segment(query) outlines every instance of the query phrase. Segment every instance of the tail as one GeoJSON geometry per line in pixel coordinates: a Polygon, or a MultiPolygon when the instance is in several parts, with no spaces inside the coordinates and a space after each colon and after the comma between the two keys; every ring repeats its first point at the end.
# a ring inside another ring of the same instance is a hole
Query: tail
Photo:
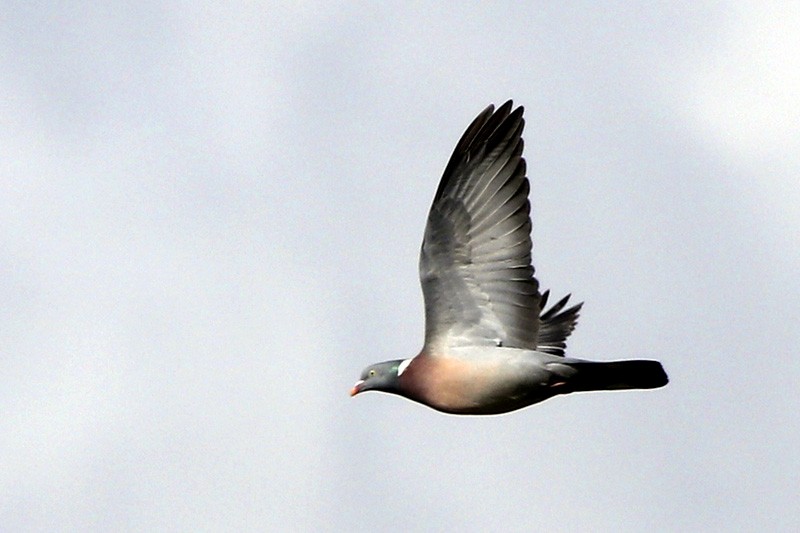
{"type": "Polygon", "coordinates": [[[648,360],[631,360],[607,362],[579,361],[569,361],[568,366],[577,371],[567,379],[567,386],[571,391],[615,390],[634,389],[651,389],[665,386],[669,380],[662,366],[658,361],[648,360]]]}

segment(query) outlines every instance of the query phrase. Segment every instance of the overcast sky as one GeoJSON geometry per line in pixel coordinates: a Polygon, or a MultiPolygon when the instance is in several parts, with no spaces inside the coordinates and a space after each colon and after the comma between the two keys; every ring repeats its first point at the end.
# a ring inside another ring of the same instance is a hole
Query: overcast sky
{"type": "Polygon", "coordinates": [[[640,3],[545,3],[525,9],[514,3],[337,4],[332,2],[220,8],[219,3],[43,3],[5,1],[0,43],[0,524],[4,530],[219,530],[662,531],[800,530],[800,230],[800,10],[795,3],[666,2],[646,8],[640,3]],[[346,394],[367,363],[415,355],[421,346],[424,320],[416,266],[425,218],[444,165],[464,128],[488,104],[512,99],[526,107],[526,149],[531,190],[535,268],[543,286],[586,303],[567,353],[589,359],[661,359],[672,381],[660,390],[572,395],[499,417],[453,417],[394,396],[346,394]]]}

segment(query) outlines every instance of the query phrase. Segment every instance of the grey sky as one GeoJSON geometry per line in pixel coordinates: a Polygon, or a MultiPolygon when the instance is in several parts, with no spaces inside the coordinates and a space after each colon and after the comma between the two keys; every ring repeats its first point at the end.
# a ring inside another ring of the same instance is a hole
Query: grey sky
{"type": "Polygon", "coordinates": [[[295,7],[255,4],[233,9],[210,3],[69,6],[10,2],[0,26],[0,393],[0,523],[6,530],[336,530],[611,531],[799,529],[800,525],[800,415],[797,392],[800,381],[800,232],[800,9],[790,4],[667,2],[650,9],[630,3],[545,5],[420,3],[410,7],[323,3],[295,7]],[[427,209],[454,143],[477,112],[509,97],[526,107],[526,153],[532,186],[534,261],[542,285],[586,303],[568,353],[592,359],[658,358],[671,376],[670,386],[659,391],[585,394],[555,399],[511,415],[483,418],[446,416],[394,396],[371,394],[351,399],[346,394],[366,363],[416,354],[422,342],[423,316],[416,264],[427,209]]]}

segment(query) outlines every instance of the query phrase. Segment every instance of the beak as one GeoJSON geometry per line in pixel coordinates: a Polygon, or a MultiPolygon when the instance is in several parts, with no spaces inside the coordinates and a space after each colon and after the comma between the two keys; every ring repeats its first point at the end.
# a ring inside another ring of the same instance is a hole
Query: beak
{"type": "Polygon", "coordinates": [[[364,383],[364,380],[358,380],[360,381],[356,382],[352,389],[350,391],[350,397],[354,396],[360,392],[361,385],[364,383]]]}

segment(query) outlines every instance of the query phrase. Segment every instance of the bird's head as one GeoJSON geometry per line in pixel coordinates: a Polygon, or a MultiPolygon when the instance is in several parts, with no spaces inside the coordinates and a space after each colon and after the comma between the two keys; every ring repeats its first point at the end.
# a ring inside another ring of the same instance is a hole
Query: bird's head
{"type": "Polygon", "coordinates": [[[358,393],[371,390],[385,392],[397,392],[399,387],[399,376],[408,364],[405,360],[393,360],[374,364],[366,368],[362,373],[360,378],[350,391],[350,395],[354,396],[358,393]]]}

